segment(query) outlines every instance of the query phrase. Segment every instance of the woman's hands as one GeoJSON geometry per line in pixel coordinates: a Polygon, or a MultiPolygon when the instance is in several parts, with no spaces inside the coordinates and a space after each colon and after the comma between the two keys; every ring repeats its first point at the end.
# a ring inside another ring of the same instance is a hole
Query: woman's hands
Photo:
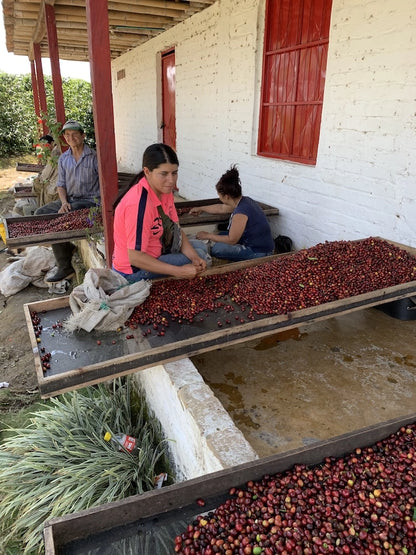
{"type": "Polygon", "coordinates": [[[192,265],[196,268],[197,274],[198,274],[206,270],[206,261],[198,256],[196,258],[192,260],[192,265]]]}
{"type": "Polygon", "coordinates": [[[196,238],[199,240],[206,240],[210,239],[210,233],[206,231],[199,231],[198,233],[197,231],[196,238]]]}
{"type": "Polygon", "coordinates": [[[192,207],[189,212],[190,215],[195,216],[199,216],[203,211],[202,207],[192,207]]]}
{"type": "Polygon", "coordinates": [[[199,259],[200,263],[193,262],[192,264],[188,264],[181,266],[175,266],[174,277],[181,278],[193,279],[194,278],[201,273],[206,269],[206,265],[205,260],[199,259]]]}

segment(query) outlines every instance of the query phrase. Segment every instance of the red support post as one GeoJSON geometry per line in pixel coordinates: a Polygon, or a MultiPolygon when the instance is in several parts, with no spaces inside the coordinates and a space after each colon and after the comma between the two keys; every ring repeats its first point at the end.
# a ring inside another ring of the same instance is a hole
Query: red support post
{"type": "Polygon", "coordinates": [[[111,267],[113,248],[113,210],[112,205],[118,193],[118,181],[115,142],[113,105],[111,75],[111,58],[109,36],[108,0],[86,0],[86,9],[89,51],[93,104],[94,123],[97,151],[100,182],[102,213],[104,224],[104,231],[107,267],[111,267]]]}
{"type": "Polygon", "coordinates": [[[40,123],[39,122],[41,118],[39,98],[39,94],[36,74],[35,65],[34,61],[30,61],[31,71],[32,92],[33,96],[34,105],[35,113],[37,117],[38,128],[40,127],[40,123]]]}
{"type": "Polygon", "coordinates": [[[55,110],[57,122],[63,125],[65,121],[65,110],[59,59],[59,51],[54,7],[46,2],[44,6],[47,31],[49,52],[51,65],[52,76],[52,80],[54,95],[55,110]]]}
{"type": "Polygon", "coordinates": [[[47,116],[47,107],[45,86],[44,79],[41,57],[40,46],[38,43],[34,43],[33,46],[35,61],[36,72],[38,88],[41,114],[42,120],[43,130],[43,134],[46,134],[48,132],[48,128],[44,120],[44,116],[47,116]]]}

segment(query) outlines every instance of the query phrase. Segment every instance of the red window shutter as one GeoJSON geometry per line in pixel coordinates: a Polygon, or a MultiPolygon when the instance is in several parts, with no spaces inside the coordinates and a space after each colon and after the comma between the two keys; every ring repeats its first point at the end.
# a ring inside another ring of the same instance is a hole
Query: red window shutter
{"type": "Polygon", "coordinates": [[[315,164],[317,156],[324,90],[332,0],[267,0],[266,10],[262,86],[258,143],[258,155],[290,160],[308,164],[315,164]]]}

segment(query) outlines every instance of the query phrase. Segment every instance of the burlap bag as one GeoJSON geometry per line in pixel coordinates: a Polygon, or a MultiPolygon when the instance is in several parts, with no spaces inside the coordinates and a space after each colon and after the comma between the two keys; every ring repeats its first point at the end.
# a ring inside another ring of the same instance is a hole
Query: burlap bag
{"type": "Polygon", "coordinates": [[[64,328],[69,331],[74,331],[78,329],[83,329],[88,332],[94,329],[102,331],[116,331],[129,318],[134,308],[144,302],[150,292],[151,282],[143,280],[131,284],[121,275],[110,269],[89,269],[86,274],[82,284],[74,288],[69,297],[69,303],[72,314],[64,323],[64,328]]]}

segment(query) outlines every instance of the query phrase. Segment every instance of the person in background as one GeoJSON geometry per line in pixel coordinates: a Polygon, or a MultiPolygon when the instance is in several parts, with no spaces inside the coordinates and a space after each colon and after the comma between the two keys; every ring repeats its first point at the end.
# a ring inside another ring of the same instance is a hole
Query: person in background
{"type": "Polygon", "coordinates": [[[229,170],[222,175],[216,186],[217,191],[221,204],[194,207],[190,210],[190,214],[198,216],[202,211],[212,214],[230,214],[229,222],[227,231],[223,233],[212,233],[205,231],[200,231],[196,234],[197,239],[212,241],[210,254],[216,258],[237,261],[245,260],[272,255],[275,247],[270,227],[266,217],[260,206],[251,198],[243,195],[238,169],[234,164],[229,170]]]}
{"type": "MultiPolygon", "coordinates": [[[[45,166],[41,173],[33,180],[33,191],[36,195],[37,208],[59,199],[56,184],[58,177],[58,159],[61,154],[60,146],[56,143],[51,135],[44,135],[39,139],[39,143],[43,148],[43,157],[46,162],[45,166]],[[48,149],[49,151],[45,156],[45,150],[48,149]]],[[[32,208],[28,214],[24,209],[24,215],[32,215],[36,208],[32,208]]]]}
{"type": "MultiPolygon", "coordinates": [[[[82,125],[74,120],[68,120],[62,128],[63,137],[69,147],[58,159],[58,169],[57,190],[59,199],[42,206],[35,211],[35,215],[58,213],[66,213],[99,205],[100,201],[100,190],[96,152],[85,143],[85,135],[82,125]]],[[[56,259],[57,271],[46,280],[50,282],[57,282],[68,279],[74,275],[74,270],[72,266],[72,255],[75,247],[69,242],[52,244],[52,248],[56,259]]]]}
{"type": "Polygon", "coordinates": [[[142,171],[132,183],[119,195],[114,204],[114,238],[113,269],[125,277],[130,282],[169,276],[192,279],[206,269],[207,247],[202,241],[189,240],[179,225],[179,221],[175,206],[173,192],[177,184],[179,162],[175,151],[168,145],[161,143],[149,145],[143,154],[142,171]]]}

